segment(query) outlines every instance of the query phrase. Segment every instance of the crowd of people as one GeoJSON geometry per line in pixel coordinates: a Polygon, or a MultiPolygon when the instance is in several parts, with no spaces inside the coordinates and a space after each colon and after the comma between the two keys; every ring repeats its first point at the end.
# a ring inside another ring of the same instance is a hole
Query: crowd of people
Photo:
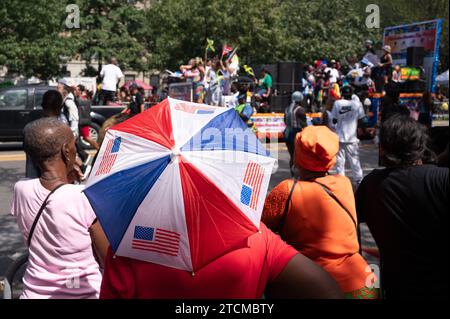
{"type": "MultiPolygon", "coordinates": [[[[448,256],[446,224],[448,220],[448,168],[436,167],[434,154],[428,148],[427,129],[407,115],[395,114],[382,124],[380,134],[380,146],[385,169],[377,169],[364,178],[355,196],[348,178],[330,174],[330,169],[336,164],[340,137],[325,126],[309,126],[296,135],[294,163],[300,174],[297,179],[283,181],[267,196],[259,232],[251,237],[247,248],[233,251],[206,266],[193,278],[189,272],[114,255],[87,199],[81,191],[83,186],[71,184],[80,178],[75,164],[76,155],[75,138],[68,125],[54,117],[47,117],[28,124],[24,133],[24,148],[39,170],[39,177],[18,182],[15,186],[12,209],[31,252],[24,280],[23,298],[259,298],[266,297],[375,299],[381,296],[376,281],[381,278],[382,298],[439,298],[448,296],[448,274],[445,268],[448,256]],[[358,226],[360,222],[366,222],[374,236],[380,251],[381,263],[380,278],[376,277],[360,253],[358,226]],[[80,282],[77,289],[64,288],[74,273],[80,282]]],[[[128,118],[121,114],[112,121],[117,123],[128,118]]]]}
{"type": "MultiPolygon", "coordinates": [[[[30,254],[24,280],[23,298],[307,298],[350,298],[354,299],[399,298],[447,298],[449,289],[446,267],[448,260],[448,194],[449,180],[448,155],[437,157],[429,148],[428,118],[424,116],[418,121],[410,117],[410,111],[401,105],[395,86],[397,68],[393,66],[389,46],[384,47],[384,55],[376,66],[369,61],[367,55],[373,53],[373,43],[367,42],[366,66],[355,65],[348,74],[359,72],[359,76],[345,76],[338,62],[320,60],[308,68],[302,78],[303,90],[293,94],[292,103],[286,110],[286,141],[291,157],[291,173],[295,178],[285,180],[274,188],[266,198],[259,232],[250,237],[245,248],[234,250],[207,265],[193,276],[189,272],[123,257],[115,256],[88,200],[78,184],[86,176],[80,168],[87,162],[77,159],[81,153],[77,141],[80,134],[88,141],[87,122],[79,109],[89,108],[87,94],[81,85],[74,89],[62,80],[57,89],[46,92],[43,99],[44,117],[27,125],[24,131],[24,148],[27,155],[27,179],[15,184],[11,211],[17,220],[30,254]],[[381,167],[364,178],[358,154],[358,126],[366,117],[365,102],[370,92],[381,92],[385,95],[379,137],[381,167]],[[359,225],[366,222],[379,248],[381,273],[376,277],[362,254],[359,225]],[[311,125],[305,113],[324,109],[321,125],[311,125]],[[351,163],[356,193],[349,179],[344,176],[346,159],[351,163]],[[78,285],[66,286],[76,276],[78,285]],[[337,174],[330,173],[335,166],[337,174]]],[[[199,57],[180,67],[181,78],[192,82],[195,102],[221,106],[224,96],[236,96],[231,104],[245,121],[254,111],[248,100],[253,95],[263,106],[273,92],[271,75],[264,69],[259,79],[253,76],[255,89],[235,87],[232,80],[239,70],[232,55],[225,58],[213,58],[205,63],[199,57]]],[[[105,122],[98,144],[91,140],[93,148],[98,149],[108,128],[144,111],[144,99],[136,84],[129,86],[129,104],[124,111],[105,122]]],[[[102,70],[103,80],[102,95],[104,103],[115,102],[118,82],[123,75],[114,60],[102,70]]],[[[425,95],[420,107],[423,114],[429,113],[429,96],[425,95]]]]}

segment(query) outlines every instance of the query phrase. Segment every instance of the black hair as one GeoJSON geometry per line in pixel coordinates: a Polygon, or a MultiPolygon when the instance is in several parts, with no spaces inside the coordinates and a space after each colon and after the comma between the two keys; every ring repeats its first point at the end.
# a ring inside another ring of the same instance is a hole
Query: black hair
{"type": "Polygon", "coordinates": [[[80,84],[77,86],[80,91],[84,92],[86,89],[84,85],[80,84]]]}
{"type": "Polygon", "coordinates": [[[383,156],[382,160],[384,165],[388,167],[399,166],[409,166],[420,160],[425,163],[431,163],[435,162],[436,156],[429,148],[430,140],[426,127],[416,121],[409,116],[401,114],[394,114],[381,125],[380,134],[380,145],[383,150],[383,156]]]}
{"type": "Polygon", "coordinates": [[[393,103],[398,104],[399,102],[400,96],[400,92],[399,88],[397,84],[393,82],[388,82],[390,83],[386,84],[384,89],[385,89],[386,94],[385,99],[388,98],[390,98],[391,99],[393,103]]]}
{"type": "Polygon", "coordinates": [[[61,150],[63,145],[71,142],[70,138],[73,138],[73,134],[65,134],[64,130],[70,132],[69,126],[55,118],[46,117],[48,118],[41,118],[26,125],[24,129],[24,139],[23,146],[25,151],[31,158],[36,165],[38,165],[43,162],[55,158],[61,150]]]}
{"type": "Polygon", "coordinates": [[[63,102],[63,98],[60,92],[56,90],[49,90],[44,93],[42,101],[42,107],[47,116],[50,112],[53,115],[59,116],[61,114],[61,110],[63,102]]]}
{"type": "Polygon", "coordinates": [[[263,67],[261,71],[261,73],[264,72],[265,74],[269,74],[271,77],[272,75],[268,69],[267,67],[263,67]]]}
{"type": "Polygon", "coordinates": [[[237,83],[232,83],[231,86],[230,90],[232,94],[233,92],[233,94],[237,92],[238,92],[238,90],[237,83]]]}
{"type": "Polygon", "coordinates": [[[342,97],[343,95],[344,99],[351,100],[354,93],[354,90],[352,86],[351,85],[347,85],[342,88],[342,97]]]}

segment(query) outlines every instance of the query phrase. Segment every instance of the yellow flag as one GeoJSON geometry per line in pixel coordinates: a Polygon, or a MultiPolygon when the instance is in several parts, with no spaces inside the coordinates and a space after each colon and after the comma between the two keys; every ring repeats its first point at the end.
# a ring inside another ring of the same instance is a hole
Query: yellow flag
{"type": "Polygon", "coordinates": [[[211,40],[207,38],[207,45],[206,49],[207,51],[209,50],[213,52],[215,52],[214,44],[214,40],[211,40]]]}
{"type": "Polygon", "coordinates": [[[243,67],[246,73],[250,74],[251,76],[255,76],[254,72],[252,68],[246,65],[243,66],[243,67]]]}

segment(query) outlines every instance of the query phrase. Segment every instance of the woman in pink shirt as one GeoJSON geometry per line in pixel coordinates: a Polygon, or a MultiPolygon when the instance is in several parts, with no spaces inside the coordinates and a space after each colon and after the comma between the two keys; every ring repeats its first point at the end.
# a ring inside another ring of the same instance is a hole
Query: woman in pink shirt
{"type": "Polygon", "coordinates": [[[41,171],[40,178],[19,181],[15,184],[11,212],[16,217],[20,229],[29,249],[28,265],[23,279],[24,290],[20,298],[98,298],[102,277],[100,269],[106,254],[108,244],[105,236],[86,197],[82,192],[84,186],[71,184],[76,180],[75,159],[76,154],[75,139],[69,127],[55,118],[43,118],[28,124],[24,131],[24,149],[41,171]]]}

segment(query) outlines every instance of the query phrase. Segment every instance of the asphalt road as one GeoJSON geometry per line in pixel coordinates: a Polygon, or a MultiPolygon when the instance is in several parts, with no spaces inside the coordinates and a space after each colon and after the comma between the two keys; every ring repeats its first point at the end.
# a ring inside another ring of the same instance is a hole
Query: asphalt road
{"type": "MultiPolygon", "coordinates": [[[[3,274],[8,264],[15,258],[26,250],[14,217],[10,216],[10,205],[12,193],[15,182],[24,177],[25,169],[25,155],[21,148],[21,143],[0,143],[0,276],[3,274]]],[[[275,186],[283,180],[290,177],[289,166],[289,156],[285,145],[281,143],[272,144],[268,147],[271,152],[278,160],[278,166],[277,171],[273,174],[270,185],[270,189],[275,186]]],[[[378,155],[377,146],[371,141],[361,143],[360,152],[362,166],[365,174],[378,167],[378,155]]],[[[362,229],[363,241],[363,245],[370,247],[375,245],[368,229],[363,225],[362,229]]],[[[370,263],[377,263],[377,260],[365,254],[370,263]]]]}

